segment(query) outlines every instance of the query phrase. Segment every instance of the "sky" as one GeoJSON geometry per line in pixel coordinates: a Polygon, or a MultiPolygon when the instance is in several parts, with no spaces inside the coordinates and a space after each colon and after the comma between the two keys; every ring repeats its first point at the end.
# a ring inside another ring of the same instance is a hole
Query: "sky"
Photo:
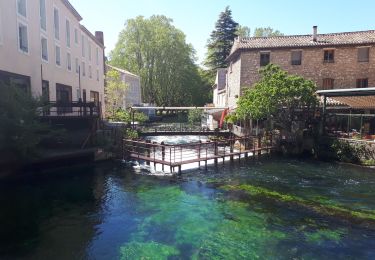
{"type": "Polygon", "coordinates": [[[287,35],[302,34],[312,34],[312,26],[317,25],[319,33],[343,32],[375,29],[375,0],[246,0],[125,0],[70,0],[71,3],[84,19],[80,22],[87,27],[91,32],[100,31],[104,32],[106,51],[107,55],[115,46],[120,32],[124,27],[125,20],[134,18],[140,15],[147,17],[155,14],[164,15],[172,19],[174,26],[185,33],[187,42],[193,45],[197,56],[197,64],[201,64],[205,58],[207,41],[221,12],[228,6],[232,11],[232,18],[242,26],[248,26],[252,33],[256,27],[271,27],[278,30],[287,35]]]}

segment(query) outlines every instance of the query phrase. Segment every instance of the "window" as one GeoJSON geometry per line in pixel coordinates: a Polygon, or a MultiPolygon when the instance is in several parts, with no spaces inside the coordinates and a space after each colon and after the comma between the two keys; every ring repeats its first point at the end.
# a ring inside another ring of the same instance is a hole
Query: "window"
{"type": "Polygon", "coordinates": [[[82,57],[85,57],[85,46],[84,37],[83,34],[81,38],[82,52],[82,57]]]}
{"type": "Polygon", "coordinates": [[[48,61],[48,46],[47,39],[43,37],[41,37],[41,52],[42,60],[47,61],[48,61]]]}
{"type": "Polygon", "coordinates": [[[78,31],[76,27],[74,30],[74,34],[75,44],[78,44],[78,31]]]}
{"type": "Polygon", "coordinates": [[[292,51],[291,54],[291,64],[294,65],[301,65],[302,57],[302,51],[292,51]]]}
{"type": "Polygon", "coordinates": [[[56,65],[61,66],[61,51],[60,47],[56,45],[55,48],[55,57],[56,65]]]}
{"type": "Polygon", "coordinates": [[[75,65],[76,73],[79,73],[79,59],[77,58],[75,58],[75,65]]]}
{"type": "Polygon", "coordinates": [[[334,87],[334,79],[330,78],[326,78],[324,79],[323,80],[323,89],[325,90],[329,89],[333,89],[334,87]]]}
{"type": "Polygon", "coordinates": [[[262,53],[261,51],[260,56],[260,66],[265,66],[269,64],[270,62],[270,53],[268,52],[264,52],[262,53]]]}
{"type": "Polygon", "coordinates": [[[72,70],[71,59],[71,54],[69,53],[67,53],[67,67],[68,71],[71,71],[72,70]]]}
{"type": "Polygon", "coordinates": [[[26,0],[17,0],[17,10],[18,14],[26,18],[27,17],[27,13],[26,0]]]}
{"type": "Polygon", "coordinates": [[[85,76],[86,75],[85,66],[85,62],[82,62],[82,76],[85,76]]]}
{"type": "Polygon", "coordinates": [[[358,48],[358,62],[368,62],[369,60],[369,49],[371,48],[367,47],[361,47],[363,48],[358,48]]]}
{"type": "Polygon", "coordinates": [[[324,63],[333,63],[334,61],[334,50],[324,50],[324,63]]]}
{"type": "Polygon", "coordinates": [[[71,40],[69,39],[71,39],[70,36],[70,24],[69,20],[66,20],[66,43],[67,47],[70,47],[71,40]]]}
{"type": "Polygon", "coordinates": [[[91,48],[91,44],[88,40],[88,53],[89,61],[91,61],[92,55],[91,48]]]}
{"type": "Polygon", "coordinates": [[[368,86],[368,78],[364,78],[360,79],[357,79],[356,83],[356,87],[359,88],[367,88],[368,86]]]}
{"type": "Polygon", "coordinates": [[[46,26],[46,9],[45,0],[41,0],[39,1],[40,3],[40,26],[42,30],[46,31],[47,27],[46,26]]]}
{"type": "Polygon", "coordinates": [[[89,67],[89,78],[92,78],[92,68],[90,64],[89,67]]]}
{"type": "Polygon", "coordinates": [[[99,80],[99,70],[97,68],[96,72],[96,76],[98,82],[99,80]]]}
{"type": "Polygon", "coordinates": [[[90,101],[95,103],[97,107],[99,104],[99,92],[94,91],[90,91],[90,101]]]}
{"type": "Polygon", "coordinates": [[[24,53],[28,53],[29,48],[28,47],[28,32],[27,25],[25,25],[21,23],[19,23],[18,28],[18,36],[19,46],[19,50],[24,53]]]}
{"type": "Polygon", "coordinates": [[[96,65],[99,65],[99,50],[100,49],[96,48],[96,65]]]}
{"type": "Polygon", "coordinates": [[[59,38],[60,35],[59,34],[59,13],[57,9],[55,7],[54,10],[54,27],[55,39],[59,40],[60,36],[59,38]]]}

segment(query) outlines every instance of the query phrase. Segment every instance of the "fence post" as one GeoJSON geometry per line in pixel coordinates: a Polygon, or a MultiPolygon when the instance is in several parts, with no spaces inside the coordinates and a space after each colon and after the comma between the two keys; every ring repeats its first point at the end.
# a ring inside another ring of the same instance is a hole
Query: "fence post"
{"type": "Polygon", "coordinates": [[[232,154],[233,152],[234,144],[233,140],[235,139],[231,138],[230,141],[230,151],[231,155],[230,156],[230,160],[233,161],[234,159],[232,154]]]}
{"type": "Polygon", "coordinates": [[[153,143],[153,154],[154,164],[154,168],[156,168],[156,164],[155,157],[156,152],[155,143],[153,143]]]}
{"type": "Polygon", "coordinates": [[[205,169],[207,172],[207,156],[208,148],[206,145],[206,152],[205,165],[205,169]]]}
{"type": "Polygon", "coordinates": [[[270,134],[270,143],[269,154],[271,154],[273,146],[273,136],[274,135],[270,134]]]}
{"type": "Polygon", "coordinates": [[[255,141],[255,138],[253,135],[252,139],[253,153],[253,159],[255,159],[255,154],[256,156],[255,152],[256,153],[255,141]]]}
{"type": "Polygon", "coordinates": [[[147,165],[150,165],[151,150],[151,146],[150,143],[151,145],[151,140],[146,140],[146,155],[148,159],[146,162],[147,165]]]}
{"type": "Polygon", "coordinates": [[[218,161],[217,157],[218,155],[218,145],[217,141],[214,141],[214,152],[215,160],[214,158],[215,167],[217,167],[218,161]]]}
{"type": "Polygon", "coordinates": [[[199,168],[201,165],[201,160],[200,162],[201,154],[201,142],[202,144],[201,139],[199,142],[197,154],[198,156],[198,162],[199,168]]]}
{"type": "MultiPolygon", "coordinates": [[[[169,154],[170,160],[170,171],[172,174],[172,166],[171,161],[172,163],[171,157],[172,153],[171,155],[171,146],[170,148],[169,154]]],[[[174,169],[173,170],[174,172],[174,169]]]]}
{"type": "Polygon", "coordinates": [[[165,155],[165,147],[164,142],[161,142],[162,156],[162,162],[163,160],[162,167],[162,171],[164,171],[164,167],[165,155]]]}
{"type": "Polygon", "coordinates": [[[261,140],[262,142],[262,138],[259,134],[258,139],[258,159],[261,154],[262,148],[261,140]]]}

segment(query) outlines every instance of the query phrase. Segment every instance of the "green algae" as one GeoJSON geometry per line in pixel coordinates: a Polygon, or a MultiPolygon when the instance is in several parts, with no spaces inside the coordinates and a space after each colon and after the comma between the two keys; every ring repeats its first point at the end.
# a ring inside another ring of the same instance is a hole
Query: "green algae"
{"type": "Polygon", "coordinates": [[[343,229],[330,230],[328,229],[319,229],[315,232],[306,232],[305,235],[305,239],[310,243],[314,243],[319,245],[327,241],[331,241],[337,244],[338,244],[343,236],[347,234],[347,231],[343,229]]]}
{"type": "Polygon", "coordinates": [[[137,232],[132,235],[132,242],[122,247],[122,255],[131,256],[139,256],[153,250],[157,245],[147,243],[149,237],[158,238],[153,243],[170,245],[184,254],[183,258],[200,259],[254,259],[266,256],[271,256],[272,248],[287,236],[282,232],[265,228],[268,226],[267,217],[262,213],[250,210],[247,203],[232,200],[226,201],[213,200],[202,195],[191,194],[184,191],[178,186],[158,187],[148,189],[137,195],[140,201],[139,212],[147,216],[139,223],[137,232]]]}
{"type": "Polygon", "coordinates": [[[227,191],[243,191],[247,194],[251,196],[255,196],[273,200],[284,203],[292,204],[306,208],[320,214],[336,217],[341,217],[346,219],[350,219],[358,221],[366,221],[373,226],[375,225],[375,211],[371,210],[362,211],[354,210],[347,209],[340,205],[335,205],[331,202],[320,197],[319,200],[309,200],[293,195],[288,194],[284,194],[261,187],[246,184],[240,185],[224,185],[220,188],[227,191]]]}
{"type": "Polygon", "coordinates": [[[152,241],[150,242],[141,243],[139,242],[132,242],[120,248],[120,259],[128,259],[135,260],[140,259],[144,260],[149,259],[162,260],[170,258],[168,257],[179,255],[179,251],[175,248],[169,245],[166,245],[152,241]]]}

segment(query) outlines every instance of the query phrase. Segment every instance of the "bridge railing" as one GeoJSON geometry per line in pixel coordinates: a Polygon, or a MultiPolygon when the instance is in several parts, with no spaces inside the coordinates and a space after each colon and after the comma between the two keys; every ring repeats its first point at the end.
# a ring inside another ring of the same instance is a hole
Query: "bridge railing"
{"type": "Polygon", "coordinates": [[[270,151],[275,147],[276,141],[275,137],[271,135],[260,137],[256,136],[233,138],[222,140],[171,145],[162,143],[153,143],[149,141],[123,140],[123,150],[125,157],[129,157],[133,159],[144,160],[150,162],[165,164],[170,166],[210,160],[220,158],[224,158],[228,156],[239,155],[246,153],[259,154],[263,151],[270,151]]]}
{"type": "Polygon", "coordinates": [[[144,133],[165,132],[206,132],[210,131],[210,129],[206,127],[204,127],[200,125],[193,125],[186,123],[158,123],[156,124],[148,124],[140,126],[139,125],[139,130],[144,133]]]}

